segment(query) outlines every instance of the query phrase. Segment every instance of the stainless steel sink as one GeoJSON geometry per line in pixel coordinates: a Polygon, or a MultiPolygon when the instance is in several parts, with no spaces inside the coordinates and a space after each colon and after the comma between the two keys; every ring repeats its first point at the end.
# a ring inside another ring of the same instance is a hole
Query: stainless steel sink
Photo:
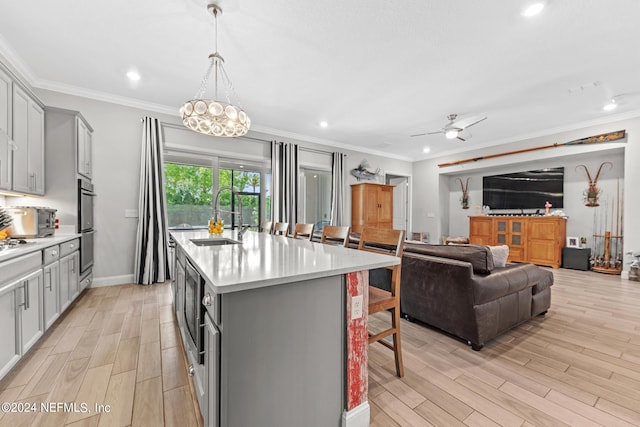
{"type": "Polygon", "coordinates": [[[239,241],[223,237],[214,237],[212,238],[202,238],[190,239],[192,243],[198,246],[217,246],[226,245],[241,244],[241,242],[239,241]]]}

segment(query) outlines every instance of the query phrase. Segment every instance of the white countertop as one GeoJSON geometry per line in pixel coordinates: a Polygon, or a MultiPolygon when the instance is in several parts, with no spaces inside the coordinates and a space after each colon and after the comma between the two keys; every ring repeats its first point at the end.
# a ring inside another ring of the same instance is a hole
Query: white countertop
{"type": "Polygon", "coordinates": [[[19,244],[10,249],[0,249],[0,262],[8,260],[40,250],[58,244],[71,240],[75,238],[79,238],[81,234],[72,233],[74,234],[57,234],[51,237],[30,239],[23,239],[28,243],[24,244],[19,244]]]}
{"type": "MultiPolygon", "coordinates": [[[[190,239],[211,237],[207,231],[176,231],[170,231],[177,244],[182,247],[202,276],[209,282],[215,293],[226,293],[343,274],[350,272],[374,269],[398,264],[402,261],[396,257],[323,244],[304,240],[300,240],[250,231],[245,233],[242,244],[215,246],[196,246],[190,239]]],[[[237,240],[237,231],[225,230],[222,236],[237,240]]]]}

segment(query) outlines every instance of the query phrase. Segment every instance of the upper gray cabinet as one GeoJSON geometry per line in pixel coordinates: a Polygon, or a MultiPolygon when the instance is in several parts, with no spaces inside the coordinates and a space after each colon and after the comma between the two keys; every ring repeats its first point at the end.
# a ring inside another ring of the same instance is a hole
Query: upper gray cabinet
{"type": "Polygon", "coordinates": [[[11,154],[12,147],[11,140],[11,128],[10,130],[12,105],[11,99],[12,93],[12,79],[0,69],[0,190],[11,190],[12,183],[11,154]]]}
{"type": "Polygon", "coordinates": [[[76,117],[77,127],[76,131],[77,149],[77,173],[89,179],[92,177],[92,128],[85,122],[81,116],[76,117]]]}
{"type": "Polygon", "coordinates": [[[13,126],[12,131],[14,144],[13,157],[13,191],[27,194],[44,195],[45,190],[44,145],[44,111],[37,102],[18,86],[13,84],[13,103],[12,118],[13,126]]]}

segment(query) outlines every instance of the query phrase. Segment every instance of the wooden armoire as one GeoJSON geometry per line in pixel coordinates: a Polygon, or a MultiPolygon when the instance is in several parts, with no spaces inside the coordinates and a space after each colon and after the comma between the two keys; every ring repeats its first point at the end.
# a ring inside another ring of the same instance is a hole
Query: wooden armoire
{"type": "Polygon", "coordinates": [[[352,201],[351,209],[352,213],[351,230],[354,232],[361,233],[364,227],[373,227],[390,229],[393,228],[393,186],[376,183],[364,182],[351,185],[352,201]]]}

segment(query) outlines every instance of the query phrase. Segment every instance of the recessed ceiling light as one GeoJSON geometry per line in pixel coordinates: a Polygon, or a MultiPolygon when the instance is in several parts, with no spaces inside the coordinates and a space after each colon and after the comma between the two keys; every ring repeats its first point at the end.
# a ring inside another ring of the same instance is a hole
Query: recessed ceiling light
{"type": "Polygon", "coordinates": [[[320,127],[325,128],[329,127],[328,126],[328,122],[324,121],[322,121],[319,123],[320,127]]]}
{"type": "Polygon", "coordinates": [[[606,111],[611,111],[617,108],[617,104],[613,98],[609,103],[603,106],[603,110],[606,111]]]}
{"type": "Polygon", "coordinates": [[[140,80],[141,77],[139,73],[135,71],[131,70],[126,73],[126,75],[129,79],[133,81],[137,81],[140,80]]]}
{"type": "Polygon", "coordinates": [[[430,148],[428,147],[424,147],[423,149],[423,153],[428,153],[430,152],[430,148]]]}
{"type": "Polygon", "coordinates": [[[522,16],[527,17],[531,17],[539,14],[544,8],[544,3],[535,3],[525,8],[521,14],[522,16]]]}

